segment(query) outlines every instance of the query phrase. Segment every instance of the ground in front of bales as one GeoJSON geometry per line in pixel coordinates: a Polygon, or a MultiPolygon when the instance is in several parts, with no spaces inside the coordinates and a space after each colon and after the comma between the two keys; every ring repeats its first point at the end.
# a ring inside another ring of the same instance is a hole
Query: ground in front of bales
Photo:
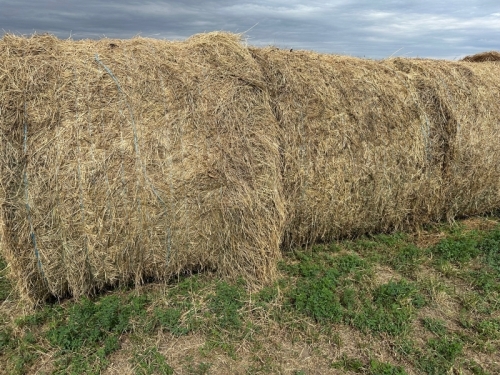
{"type": "Polygon", "coordinates": [[[116,290],[91,300],[65,301],[28,313],[18,301],[5,277],[6,264],[0,259],[0,373],[9,374],[266,374],[367,374],[375,375],[430,374],[500,374],[500,217],[482,217],[465,220],[453,225],[434,226],[414,235],[404,234],[380,235],[298,249],[285,255],[280,265],[280,278],[275,284],[253,294],[246,292],[244,280],[232,284],[217,280],[212,274],[199,274],[186,277],[169,284],[151,284],[132,290],[116,290]]]}

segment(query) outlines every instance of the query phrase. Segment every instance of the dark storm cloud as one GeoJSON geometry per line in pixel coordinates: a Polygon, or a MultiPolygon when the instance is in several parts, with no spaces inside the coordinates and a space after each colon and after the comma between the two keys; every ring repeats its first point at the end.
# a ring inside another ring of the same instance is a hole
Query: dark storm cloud
{"type": "Polygon", "coordinates": [[[132,1],[16,0],[0,0],[0,26],[4,31],[25,34],[35,32],[51,32],[62,38],[90,38],[109,37],[128,38],[139,34],[146,37],[182,39],[196,33],[217,30],[246,33],[249,43],[255,45],[273,45],[286,48],[305,49],[378,58],[394,55],[448,58],[459,58],[466,54],[487,50],[500,49],[500,6],[498,1],[396,1],[355,0],[309,1],[280,0],[262,1],[148,1],[132,1]]]}

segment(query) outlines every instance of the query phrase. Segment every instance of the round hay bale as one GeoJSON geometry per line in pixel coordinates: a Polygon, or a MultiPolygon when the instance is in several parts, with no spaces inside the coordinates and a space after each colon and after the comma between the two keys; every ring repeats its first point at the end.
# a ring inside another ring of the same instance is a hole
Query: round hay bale
{"type": "Polygon", "coordinates": [[[237,35],[221,33],[195,35],[184,42],[171,42],[140,38],[130,40],[70,41],[48,36],[19,37],[6,34],[0,41],[0,66],[1,214],[4,225],[1,250],[9,262],[20,293],[36,303],[49,296],[86,295],[109,285],[139,283],[150,278],[165,280],[186,270],[215,269],[222,277],[247,279],[250,286],[264,283],[274,277],[284,217],[284,209],[280,188],[279,153],[277,139],[278,126],[270,109],[266,86],[258,66],[237,35]]]}
{"type": "Polygon", "coordinates": [[[495,210],[500,206],[500,145],[498,141],[500,122],[500,70],[497,65],[493,67],[441,61],[414,59],[392,59],[385,61],[374,61],[342,56],[327,55],[304,51],[291,52],[273,48],[253,49],[252,54],[261,66],[270,91],[273,111],[281,127],[280,140],[284,194],[288,212],[284,236],[284,248],[362,234],[412,229],[426,223],[495,210]]]}
{"type": "Polygon", "coordinates": [[[299,245],[368,233],[408,228],[420,223],[438,219],[442,215],[443,207],[441,173],[433,161],[433,152],[428,145],[432,136],[415,91],[411,86],[408,77],[382,62],[302,51],[292,52],[269,48],[265,49],[252,49],[252,53],[261,66],[269,86],[273,109],[281,127],[280,137],[284,193],[288,213],[284,246],[288,248],[299,245]]]}
{"type": "Polygon", "coordinates": [[[473,55],[467,56],[462,59],[462,61],[469,62],[500,62],[500,52],[494,51],[490,51],[488,52],[484,52],[473,55]]]}
{"type": "Polygon", "coordinates": [[[498,141],[500,134],[500,68],[499,64],[488,65],[446,61],[411,59],[394,59],[386,62],[406,74],[418,95],[422,108],[431,125],[431,135],[434,161],[442,172],[442,204],[444,217],[451,221],[458,216],[467,216],[491,212],[500,207],[500,145],[498,141]]]}

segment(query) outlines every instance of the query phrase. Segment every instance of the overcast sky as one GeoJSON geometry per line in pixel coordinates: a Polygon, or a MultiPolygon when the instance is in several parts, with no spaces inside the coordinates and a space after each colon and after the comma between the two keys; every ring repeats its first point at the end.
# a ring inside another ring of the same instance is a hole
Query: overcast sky
{"type": "Polygon", "coordinates": [[[25,34],[49,32],[61,38],[99,38],[103,37],[128,38],[138,35],[162,39],[184,39],[196,33],[214,31],[244,32],[249,44],[259,46],[272,45],[282,48],[306,49],[329,53],[343,54],[372,58],[383,58],[391,56],[422,57],[453,59],[483,51],[500,50],[500,0],[389,0],[385,1],[369,0],[334,0],[326,1],[286,0],[252,1],[233,0],[185,1],[153,0],[149,1],[106,0],[0,0],[0,27],[6,32],[25,34]]]}

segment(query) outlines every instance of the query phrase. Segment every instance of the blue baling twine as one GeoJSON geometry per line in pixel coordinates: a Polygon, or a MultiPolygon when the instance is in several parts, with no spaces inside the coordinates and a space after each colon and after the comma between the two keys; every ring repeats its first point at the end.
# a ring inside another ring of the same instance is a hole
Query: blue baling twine
{"type": "MultiPolygon", "coordinates": [[[[134,137],[134,149],[142,171],[144,177],[155,196],[164,208],[165,216],[167,213],[167,207],[165,203],[158,193],[148,177],[140,155],[140,150],[139,146],[136,126],[134,118],[134,114],[131,106],[128,100],[125,100],[128,109],[130,114],[131,119],[131,123],[134,137]]],[[[124,93],[118,80],[110,69],[99,59],[99,55],[95,53],[95,61],[102,66],[114,81],[120,93],[126,97],[125,93],[124,93]]],[[[167,244],[167,262],[170,256],[170,227],[168,231],[169,232],[167,244]]],[[[139,208],[140,206],[140,200],[139,202],[139,208]]]]}
{"type": "Polygon", "coordinates": [[[27,212],[28,220],[30,228],[30,238],[33,244],[38,267],[42,276],[44,284],[48,285],[47,279],[44,271],[39,252],[37,245],[36,236],[34,229],[31,213],[31,209],[29,203],[28,185],[27,170],[27,135],[28,127],[26,119],[26,102],[24,105],[24,154],[26,158],[26,162],[23,179],[25,188],[25,204],[27,212]]]}

